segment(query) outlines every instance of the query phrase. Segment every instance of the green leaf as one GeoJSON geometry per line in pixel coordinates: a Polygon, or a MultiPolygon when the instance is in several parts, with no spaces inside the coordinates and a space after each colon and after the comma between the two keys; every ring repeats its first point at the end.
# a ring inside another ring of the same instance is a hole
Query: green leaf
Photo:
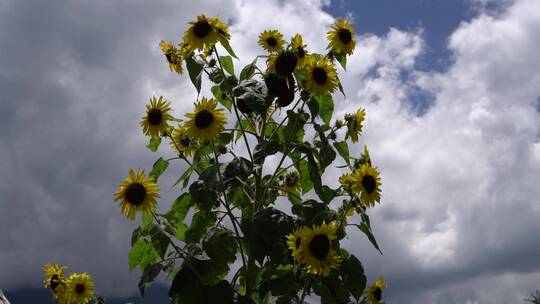
{"type": "Polygon", "coordinates": [[[150,138],[149,142],[146,146],[147,148],[153,152],[157,151],[161,143],[161,138],[159,137],[154,137],[150,138]]]}
{"type": "Polygon", "coordinates": [[[205,233],[210,226],[215,223],[217,219],[216,214],[212,212],[208,213],[200,211],[195,213],[192,219],[190,227],[186,230],[185,235],[185,241],[188,243],[194,243],[198,242],[205,233]]]}
{"type": "Polygon", "coordinates": [[[276,141],[268,141],[264,140],[258,144],[255,148],[254,155],[254,162],[258,164],[262,164],[267,156],[273,155],[283,149],[282,144],[276,141]]]}
{"type": "Polygon", "coordinates": [[[251,171],[252,165],[250,161],[242,157],[236,157],[226,165],[225,170],[223,176],[227,185],[231,185],[233,187],[237,187],[242,185],[238,179],[243,181],[247,181],[248,177],[251,175],[251,171]]]}
{"type": "Polygon", "coordinates": [[[214,96],[218,102],[230,111],[232,107],[232,102],[228,96],[227,94],[223,93],[220,86],[216,85],[214,86],[212,86],[211,91],[214,96]]]}
{"type": "Polygon", "coordinates": [[[366,286],[366,278],[363,267],[360,261],[352,254],[348,259],[344,260],[340,268],[342,278],[346,287],[356,300],[358,301],[364,290],[366,286]]]}
{"type": "Polygon", "coordinates": [[[245,66],[242,70],[240,74],[240,81],[251,78],[251,77],[254,73],[256,69],[256,63],[258,59],[258,57],[256,57],[251,63],[245,66]]]}
{"type": "Polygon", "coordinates": [[[334,53],[334,56],[343,68],[345,70],[346,70],[347,60],[347,55],[344,53],[334,53]]]}
{"type": "Polygon", "coordinates": [[[310,191],[313,187],[313,183],[310,176],[309,171],[309,166],[307,160],[301,160],[298,164],[297,169],[300,174],[301,178],[301,183],[302,193],[305,194],[310,191]]]}
{"type": "Polygon", "coordinates": [[[185,60],[188,73],[193,84],[197,90],[198,93],[200,93],[201,87],[201,77],[204,66],[204,64],[200,62],[198,62],[192,58],[188,56],[185,60]]]}
{"type": "Polygon", "coordinates": [[[162,270],[162,265],[159,263],[155,264],[153,264],[146,267],[142,274],[138,284],[138,286],[141,296],[144,297],[145,292],[145,288],[147,284],[152,282],[162,270]]]}
{"type": "Polygon", "coordinates": [[[170,211],[163,216],[173,225],[176,226],[183,222],[192,204],[191,199],[191,195],[188,193],[183,193],[175,200],[171,207],[170,211]]]}
{"type": "Polygon", "coordinates": [[[324,222],[330,222],[335,218],[335,213],[330,209],[326,203],[319,202],[315,200],[308,200],[303,202],[299,205],[292,205],[292,213],[304,219],[306,225],[321,224],[324,222]]]}
{"type": "Polygon", "coordinates": [[[234,235],[229,230],[223,229],[212,229],[206,235],[203,242],[203,248],[212,261],[208,261],[212,266],[214,276],[218,278],[224,277],[229,271],[229,264],[233,263],[236,259],[236,255],[238,248],[234,235]]]}
{"type": "Polygon", "coordinates": [[[367,236],[370,241],[374,246],[380,253],[381,255],[383,254],[379,247],[375,238],[371,230],[368,225],[364,222],[360,223],[362,224],[356,225],[354,226],[356,226],[367,236]]]}
{"type": "Polygon", "coordinates": [[[320,147],[319,152],[320,166],[323,173],[325,169],[325,168],[331,164],[334,160],[336,156],[336,153],[332,147],[330,146],[327,138],[322,127],[319,124],[315,123],[313,125],[316,131],[318,132],[320,140],[320,147]]]}
{"type": "Polygon", "coordinates": [[[182,189],[186,188],[187,184],[188,184],[192,173],[193,173],[194,169],[191,165],[190,167],[186,169],[183,173],[176,181],[173,185],[173,187],[177,185],[178,183],[182,182],[182,189]]]}
{"type": "Polygon", "coordinates": [[[143,235],[141,227],[137,227],[132,233],[131,244],[132,247],[143,235]]]}
{"type": "Polygon", "coordinates": [[[186,262],[184,262],[181,269],[175,276],[170,287],[168,294],[171,299],[171,303],[180,304],[194,304],[203,303],[204,299],[204,286],[203,284],[194,271],[186,262]]]}
{"type": "Polygon", "coordinates": [[[238,59],[238,58],[231,47],[227,41],[221,41],[221,45],[225,48],[230,55],[235,58],[238,59]]]}
{"type": "Polygon", "coordinates": [[[141,214],[142,222],[142,226],[143,228],[147,228],[152,224],[153,220],[153,219],[152,215],[148,212],[142,212],[141,214]]]}
{"type": "Polygon", "coordinates": [[[199,180],[192,183],[189,189],[193,202],[200,210],[205,211],[209,211],[218,204],[218,196],[216,192],[208,187],[208,183],[201,180],[199,180]]]}
{"type": "Polygon", "coordinates": [[[152,176],[157,183],[157,179],[158,181],[159,176],[163,174],[167,168],[169,164],[169,162],[161,157],[153,164],[153,168],[150,174],[151,178],[152,176]]]}
{"type": "Polygon", "coordinates": [[[230,75],[234,75],[234,67],[233,63],[232,58],[231,56],[220,56],[220,60],[223,67],[230,75]]]}
{"type": "Polygon", "coordinates": [[[153,247],[151,243],[150,243],[144,239],[139,239],[133,246],[130,251],[128,255],[128,259],[129,269],[131,272],[138,264],[140,267],[142,271],[149,265],[153,263],[157,260],[158,256],[153,247]]]}
{"type": "Polygon", "coordinates": [[[334,103],[331,94],[327,93],[324,95],[316,96],[316,98],[319,103],[320,110],[319,114],[321,118],[325,123],[325,124],[329,124],[330,121],[332,117],[334,108],[334,103]]]}
{"type": "Polygon", "coordinates": [[[350,166],[350,156],[349,151],[348,144],[346,141],[342,141],[340,142],[334,142],[333,145],[336,149],[340,155],[349,166],[350,166]]]}
{"type": "Polygon", "coordinates": [[[312,120],[314,120],[319,114],[320,108],[319,103],[316,99],[312,98],[310,98],[307,103],[308,107],[310,111],[312,120]]]}
{"type": "Polygon", "coordinates": [[[158,225],[154,225],[151,230],[150,233],[150,237],[152,245],[161,258],[164,258],[166,252],[170,241],[169,237],[164,233],[158,225]]]}

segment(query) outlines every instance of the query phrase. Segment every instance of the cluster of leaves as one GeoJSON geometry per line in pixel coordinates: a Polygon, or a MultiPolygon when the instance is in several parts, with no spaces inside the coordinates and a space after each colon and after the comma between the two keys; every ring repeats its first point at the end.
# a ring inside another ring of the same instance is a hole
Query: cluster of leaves
{"type": "MultiPolygon", "coordinates": [[[[141,268],[142,273],[138,287],[143,296],[147,285],[163,272],[172,280],[169,292],[171,303],[302,303],[309,294],[319,295],[323,303],[367,302],[364,270],[359,259],[339,246],[339,241],[346,236],[348,226],[356,227],[368,237],[376,249],[380,251],[372,232],[366,205],[360,204],[359,197],[341,187],[335,188],[323,184],[322,177],[332,164],[340,162],[352,172],[360,166],[365,155],[353,157],[346,139],[338,135],[343,123],[333,123],[334,102],[331,92],[316,94],[307,90],[305,77],[297,70],[291,75],[298,86],[292,94],[296,102],[285,105],[267,87],[268,73],[259,69],[259,56],[236,73],[233,62],[236,55],[230,46],[225,44],[228,55],[220,56],[215,46],[211,51],[183,58],[191,81],[199,93],[206,74],[212,84],[211,91],[215,99],[236,118],[234,126],[221,132],[213,140],[201,141],[190,159],[181,153],[170,159],[159,158],[154,164],[150,175],[155,183],[169,167],[169,161],[186,160],[187,167],[174,184],[180,189],[180,194],[166,213],[142,213],[142,224],[133,231],[129,256],[129,269],[141,268]],[[286,243],[286,237],[299,227],[310,227],[332,222],[337,224],[337,239],[331,243],[342,259],[341,264],[326,276],[308,274],[292,255],[286,243]],[[298,187],[285,187],[284,181],[290,172],[298,173],[298,187]],[[359,214],[360,223],[348,223],[351,208],[359,214]],[[268,163],[269,156],[278,159],[278,163],[268,163]],[[287,202],[286,207],[278,206],[278,202],[287,202]]],[[[339,62],[345,69],[346,55],[334,54],[330,51],[327,55],[312,54],[339,62]]],[[[153,136],[148,146],[150,150],[157,151],[162,137],[153,136]]]]}

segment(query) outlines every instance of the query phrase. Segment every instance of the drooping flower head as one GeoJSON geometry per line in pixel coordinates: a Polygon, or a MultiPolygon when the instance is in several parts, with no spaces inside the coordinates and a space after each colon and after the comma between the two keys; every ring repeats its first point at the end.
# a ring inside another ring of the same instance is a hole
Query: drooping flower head
{"type": "Polygon", "coordinates": [[[117,191],[114,195],[115,197],[115,201],[120,201],[119,205],[123,214],[127,216],[128,218],[134,220],[137,210],[148,213],[154,209],[157,204],[156,198],[158,197],[159,188],[152,178],[146,177],[144,171],[139,169],[137,173],[131,168],[129,172],[129,177],[122,181],[119,186],[117,191]]]}
{"type": "Polygon", "coordinates": [[[171,140],[170,144],[171,148],[175,153],[183,156],[188,157],[192,156],[197,149],[197,142],[193,139],[188,136],[186,128],[183,126],[178,126],[172,131],[171,136],[171,140]]]}
{"type": "Polygon", "coordinates": [[[307,45],[303,43],[303,40],[301,34],[297,34],[293,37],[292,41],[291,46],[292,51],[296,54],[297,60],[297,65],[300,70],[304,67],[307,57],[308,59],[307,45]]]}
{"type": "Polygon", "coordinates": [[[348,128],[345,139],[350,138],[353,143],[357,142],[360,134],[361,134],[363,127],[363,123],[365,119],[365,111],[363,108],[359,108],[356,112],[355,115],[346,115],[345,118],[347,122],[347,128],[348,128]]]}
{"type": "Polygon", "coordinates": [[[306,272],[311,274],[325,276],[329,274],[332,269],[339,267],[342,259],[332,246],[332,241],[336,239],[337,227],[335,223],[328,224],[324,223],[321,225],[316,225],[312,228],[306,227],[302,230],[301,248],[299,252],[299,256],[298,260],[305,265],[306,272]]]}
{"type": "Polygon", "coordinates": [[[283,47],[285,43],[283,36],[279,31],[275,30],[266,30],[260,34],[258,43],[259,45],[270,53],[274,53],[280,51],[283,47]]]}
{"type": "Polygon", "coordinates": [[[207,100],[204,96],[201,101],[196,103],[194,112],[186,114],[186,117],[190,118],[184,125],[186,129],[187,137],[203,141],[212,139],[218,136],[223,129],[226,123],[226,117],[223,112],[223,109],[216,109],[217,102],[214,98],[208,99],[207,100]]]}
{"type": "Polygon", "coordinates": [[[209,22],[212,26],[216,32],[218,41],[224,44],[228,43],[231,37],[228,29],[228,25],[227,24],[222,22],[219,18],[215,17],[211,17],[210,19],[209,17],[209,22]]]}
{"type": "Polygon", "coordinates": [[[355,33],[353,27],[351,23],[345,19],[340,18],[335,21],[327,35],[327,39],[329,40],[328,50],[329,49],[336,53],[347,54],[349,55],[353,53],[356,44],[355,37],[355,33]]]}
{"type": "Polygon", "coordinates": [[[296,229],[291,233],[287,235],[287,240],[286,242],[288,247],[291,252],[291,256],[296,259],[299,259],[301,250],[302,248],[301,243],[302,245],[302,236],[304,228],[305,227],[301,227],[301,228],[296,229]]]}
{"type": "Polygon", "coordinates": [[[293,171],[289,172],[284,176],[283,183],[284,194],[286,195],[286,194],[291,192],[295,192],[299,190],[301,186],[300,177],[299,173],[296,171],[293,171]]]}
{"type": "Polygon", "coordinates": [[[306,80],[306,86],[307,90],[315,94],[319,95],[323,95],[328,92],[333,93],[338,85],[337,74],[335,66],[328,58],[318,57],[311,55],[308,60],[305,67],[304,72],[304,77],[306,80]]]}
{"type": "Polygon", "coordinates": [[[64,270],[68,267],[64,266],[60,266],[57,264],[46,264],[44,270],[45,274],[45,278],[43,282],[45,287],[50,289],[52,293],[54,298],[60,301],[65,298],[65,292],[67,280],[64,276],[64,270]]]}
{"type": "Polygon", "coordinates": [[[371,304],[382,304],[382,293],[383,289],[387,288],[387,285],[384,279],[385,278],[381,276],[370,286],[369,287],[367,293],[368,300],[369,300],[371,304]]]}
{"type": "Polygon", "coordinates": [[[94,284],[90,276],[86,273],[78,274],[74,273],[70,275],[67,288],[67,296],[70,303],[83,304],[88,304],[94,294],[93,288],[94,284]]]}
{"type": "Polygon", "coordinates": [[[162,40],[159,45],[168,63],[170,71],[173,71],[180,75],[183,72],[182,59],[180,52],[180,50],[178,49],[169,42],[167,42],[162,40]]]}
{"type": "Polygon", "coordinates": [[[169,126],[169,122],[173,117],[168,113],[172,110],[169,102],[161,96],[157,99],[154,95],[150,100],[150,103],[146,105],[147,111],[140,124],[143,129],[143,133],[152,137],[157,137],[167,132],[169,126]]]}

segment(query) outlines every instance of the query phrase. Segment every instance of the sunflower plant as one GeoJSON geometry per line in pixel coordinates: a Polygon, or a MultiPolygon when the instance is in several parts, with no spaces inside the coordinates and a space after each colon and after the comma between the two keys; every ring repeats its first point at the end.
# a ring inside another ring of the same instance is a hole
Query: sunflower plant
{"type": "Polygon", "coordinates": [[[228,25],[216,17],[198,16],[188,27],[178,44],[162,41],[160,47],[170,70],[180,75],[186,71],[198,94],[191,111],[180,117],[172,116],[172,102],[161,96],[151,98],[141,122],[142,133],[150,138],[148,148],[156,153],[162,141],[168,142],[171,150],[160,149],[161,155],[149,171],[131,169],[127,178],[121,182],[114,196],[123,214],[129,219],[141,218],[139,226],[133,231],[129,256],[129,270],[139,267],[142,273],[138,286],[143,297],[146,286],[161,273],[171,280],[169,295],[171,303],[304,303],[307,298],[319,297],[323,303],[383,303],[382,290],[387,286],[382,277],[366,288],[366,279],[361,261],[340,245],[351,229],[359,229],[380,253],[367,212],[381,201],[381,176],[373,163],[367,147],[349,146],[360,140],[366,111],[360,109],[335,120],[333,94],[344,93],[337,69],[346,70],[347,57],[353,53],[356,43],[353,25],[345,19],[339,19],[329,28],[327,49],[319,53],[309,48],[298,33],[288,40],[276,29],[265,30],[253,44],[261,46],[262,53],[236,73],[234,61],[238,59],[229,43],[230,35],[228,25]],[[185,165],[173,187],[178,196],[167,211],[160,208],[158,178],[177,160],[185,165]],[[202,83],[210,85],[211,95],[201,96],[202,83]],[[339,173],[334,182],[322,183],[339,173]]]}
{"type": "Polygon", "coordinates": [[[85,273],[71,273],[69,277],[64,276],[64,272],[67,267],[56,264],[46,264],[44,270],[45,278],[43,282],[46,288],[50,289],[53,299],[60,304],[73,304],[104,303],[103,298],[96,295],[94,289],[94,284],[89,274],[85,273]]]}

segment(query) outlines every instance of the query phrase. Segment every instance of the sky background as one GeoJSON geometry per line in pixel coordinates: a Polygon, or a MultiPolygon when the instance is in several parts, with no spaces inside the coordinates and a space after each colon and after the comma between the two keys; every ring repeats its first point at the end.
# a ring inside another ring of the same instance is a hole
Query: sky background
{"type": "MultiPolygon", "coordinates": [[[[155,154],[148,151],[139,124],[149,97],[156,93],[172,100],[177,118],[190,109],[197,95],[187,76],[181,78],[169,72],[158,45],[160,39],[179,41],[190,20],[201,14],[216,15],[230,24],[233,47],[244,61],[235,63],[239,68],[264,51],[256,45],[257,35],[265,29],[278,28],[288,37],[301,32],[310,50],[323,51],[328,27],[338,17],[346,16],[355,23],[358,43],[354,55],[349,58],[347,72],[339,70],[347,98],[336,95],[338,117],[364,106],[367,112],[364,135],[352,150],[358,155],[362,146],[368,144],[375,165],[382,171],[383,203],[370,210],[374,231],[385,256],[380,256],[361,233],[353,230],[342,244],[361,259],[370,282],[383,274],[391,287],[384,291],[387,302],[408,304],[487,303],[520,303],[532,291],[540,288],[540,186],[540,34],[540,0],[426,0],[300,1],[256,0],[180,1],[106,0],[84,1],[0,0],[0,287],[14,303],[48,303],[49,295],[41,288],[43,264],[53,262],[69,265],[69,271],[89,272],[96,282],[96,289],[109,298],[124,299],[135,295],[139,272],[128,273],[127,259],[131,233],[136,224],[121,215],[112,195],[131,167],[150,168],[156,157],[172,155],[166,145],[155,154]]],[[[160,181],[161,188],[168,190],[184,166],[175,163],[160,181]]],[[[167,210],[178,191],[162,192],[161,210],[167,210]]],[[[331,184],[340,174],[336,169],[325,178],[331,184]]],[[[152,295],[159,298],[164,288],[154,287],[152,295]]]]}

